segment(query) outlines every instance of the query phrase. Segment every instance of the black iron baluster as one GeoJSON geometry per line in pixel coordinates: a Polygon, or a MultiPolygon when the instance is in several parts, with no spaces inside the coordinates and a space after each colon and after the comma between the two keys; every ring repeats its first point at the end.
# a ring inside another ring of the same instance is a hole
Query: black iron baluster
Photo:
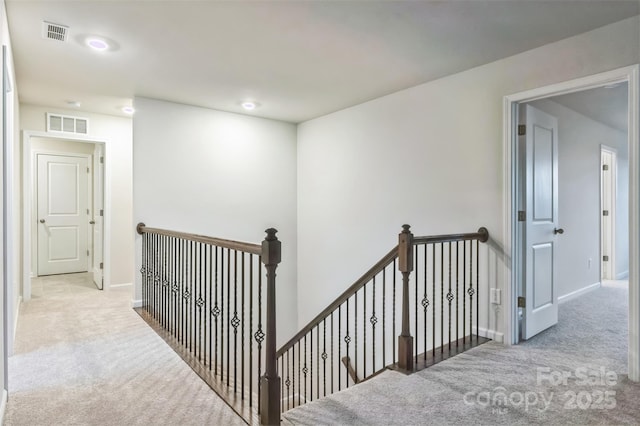
{"type": "Polygon", "coordinates": [[[330,317],[330,321],[331,327],[330,334],[331,356],[330,354],[331,360],[331,365],[330,369],[331,375],[331,393],[335,392],[334,391],[334,335],[334,314],[335,310],[331,313],[330,317]]]}
{"type": "Polygon", "coordinates": [[[253,269],[253,265],[254,259],[253,254],[249,254],[249,321],[249,375],[250,373],[249,382],[249,405],[252,406],[253,384],[253,378],[250,376],[253,371],[253,338],[252,340],[253,332],[253,276],[254,272],[253,269]]]}
{"type": "Polygon", "coordinates": [[[476,295],[476,343],[478,343],[479,337],[479,295],[480,297],[479,288],[479,242],[480,241],[476,240],[476,295]]]}
{"type": "Polygon", "coordinates": [[[240,321],[241,325],[241,396],[244,401],[245,387],[245,324],[246,320],[245,315],[245,253],[241,251],[241,317],[240,321]]]}
{"type": "Polygon", "coordinates": [[[353,367],[355,371],[357,377],[358,365],[358,300],[358,295],[357,291],[354,295],[354,354],[353,367]]]}
{"type": "Polygon", "coordinates": [[[417,245],[414,250],[414,276],[415,288],[414,311],[415,336],[414,339],[414,363],[417,363],[418,360],[419,346],[418,319],[418,285],[419,269],[418,256],[419,248],[417,245]]]}
{"type": "Polygon", "coordinates": [[[307,335],[305,335],[304,338],[304,366],[302,370],[304,375],[304,396],[305,404],[308,400],[307,393],[307,375],[308,371],[307,362],[307,335]]]}
{"type": "Polygon", "coordinates": [[[382,360],[383,368],[387,366],[386,361],[386,335],[387,337],[386,330],[386,270],[387,266],[385,266],[382,271],[382,332],[382,360]]]}
{"type": "MultiPolygon", "coordinates": [[[[280,370],[283,374],[284,372],[284,354],[280,359],[280,370]]],[[[281,390],[280,388],[280,395],[284,395],[284,391],[285,381],[284,381],[280,383],[281,390]]],[[[284,412],[284,401],[281,397],[280,400],[280,412],[284,412]]]]}
{"type": "Polygon", "coordinates": [[[342,335],[341,330],[342,326],[341,315],[341,307],[343,305],[338,306],[338,340],[337,338],[338,344],[338,356],[339,360],[338,365],[338,391],[342,390],[341,383],[340,365],[341,351],[341,341],[342,341],[341,337],[342,335]]]}
{"type": "Polygon", "coordinates": [[[449,342],[448,345],[449,353],[451,350],[451,328],[452,324],[451,321],[452,313],[451,315],[453,297],[452,290],[452,260],[451,241],[448,244],[448,263],[449,269],[447,301],[448,299],[448,338],[449,342]]]}
{"type": "Polygon", "coordinates": [[[456,292],[455,296],[456,304],[456,347],[460,346],[459,345],[459,325],[460,327],[459,318],[459,241],[456,241],[456,292]]]}
{"type": "Polygon", "coordinates": [[[197,279],[198,297],[196,300],[196,304],[198,311],[197,340],[196,338],[197,346],[198,360],[201,361],[202,351],[202,308],[204,300],[202,297],[202,243],[196,243],[197,253],[197,272],[198,270],[197,279]]]}
{"type": "Polygon", "coordinates": [[[226,383],[227,389],[230,385],[231,360],[230,356],[231,338],[231,316],[230,318],[231,309],[231,250],[227,248],[227,292],[228,302],[227,317],[226,321],[227,325],[227,351],[226,355],[227,359],[227,366],[226,370],[227,374],[226,383]]]}
{"type": "Polygon", "coordinates": [[[424,356],[423,356],[426,366],[428,347],[428,339],[427,334],[428,322],[427,324],[429,300],[427,293],[427,289],[428,285],[427,281],[428,271],[428,245],[424,244],[424,266],[423,277],[424,293],[423,298],[421,302],[423,309],[423,315],[424,325],[423,336],[425,348],[424,349],[424,356]]]}
{"type": "Polygon", "coordinates": [[[323,362],[323,396],[326,396],[326,381],[327,383],[326,374],[326,360],[328,356],[326,350],[326,317],[323,321],[323,352],[321,358],[322,356],[323,362]]]}
{"type": "Polygon", "coordinates": [[[396,340],[395,337],[397,335],[396,330],[396,280],[397,272],[396,258],[393,261],[392,277],[393,275],[392,286],[392,337],[391,342],[392,340],[393,363],[395,364],[397,361],[396,340]]]}
{"type": "MultiPolygon", "coordinates": [[[[301,353],[300,342],[299,340],[297,345],[298,347],[298,391],[298,405],[301,405],[301,387],[300,383],[301,377],[301,368],[302,362],[301,353]]],[[[305,387],[306,385],[306,375],[305,377],[305,387]]],[[[305,404],[306,402],[306,395],[305,397],[305,404]]]]}
{"type": "MultiPolygon", "coordinates": [[[[290,366],[289,351],[288,349],[286,353],[287,357],[287,374],[285,382],[287,390],[286,395],[287,393],[287,409],[290,409],[290,383],[291,385],[290,376],[290,366]]],[[[284,369],[283,372],[284,374],[284,369]]]]}
{"type": "Polygon", "coordinates": [[[441,277],[440,298],[440,327],[441,335],[440,333],[441,341],[440,351],[443,355],[444,345],[444,243],[440,242],[441,255],[441,259],[440,270],[441,274],[440,279],[441,277]]]}
{"type": "Polygon", "coordinates": [[[144,232],[142,235],[142,244],[141,267],[140,272],[141,276],[142,308],[143,310],[148,312],[147,304],[146,287],[146,280],[147,282],[146,276],[147,266],[146,262],[148,233],[144,232]]]}
{"type": "MultiPolygon", "coordinates": [[[[349,359],[349,348],[351,340],[351,338],[349,334],[349,319],[350,321],[349,312],[349,299],[347,299],[346,302],[346,335],[344,339],[346,344],[346,356],[348,361],[349,359]]],[[[347,389],[349,386],[349,372],[347,367],[345,370],[345,383],[347,389]]]]}
{"type": "Polygon", "coordinates": [[[218,345],[220,334],[218,324],[218,317],[220,313],[220,309],[218,305],[218,274],[218,248],[216,245],[214,248],[214,293],[215,301],[214,306],[211,312],[214,318],[215,339],[214,342],[214,375],[217,376],[218,370],[218,345]]]}
{"type": "Polygon", "coordinates": [[[363,377],[366,377],[366,367],[367,363],[366,356],[367,355],[366,350],[367,346],[366,345],[366,331],[367,327],[366,308],[367,303],[366,296],[366,282],[363,286],[363,324],[362,323],[363,331],[363,373],[363,377]]]}
{"type": "MultiPolygon", "coordinates": [[[[254,336],[257,342],[258,346],[258,355],[257,357],[258,361],[258,380],[260,380],[262,371],[262,342],[264,339],[265,335],[262,329],[262,264],[261,255],[258,258],[258,303],[257,301],[258,309],[258,321],[257,330],[254,336]]],[[[258,412],[261,412],[261,386],[258,385],[258,412]]]]}
{"type": "Polygon", "coordinates": [[[310,357],[309,361],[310,369],[309,375],[310,377],[310,400],[313,401],[313,328],[311,328],[310,333],[310,357]]]}
{"type": "Polygon", "coordinates": [[[237,314],[238,288],[237,290],[237,268],[238,264],[237,259],[237,250],[234,250],[234,282],[233,286],[234,288],[234,311],[232,321],[231,319],[231,324],[234,329],[233,334],[234,332],[233,340],[234,338],[234,364],[233,368],[234,380],[234,393],[237,392],[237,336],[238,332],[239,320],[237,314]]]}
{"type": "Polygon", "coordinates": [[[435,363],[436,349],[436,312],[437,308],[436,289],[436,258],[437,252],[435,243],[431,244],[432,250],[432,300],[433,304],[432,315],[432,344],[433,360],[435,363]]]}
{"type": "MultiPolygon", "coordinates": [[[[376,344],[375,346],[376,340],[375,327],[377,322],[377,318],[375,312],[375,306],[376,284],[376,276],[374,276],[372,283],[372,314],[370,318],[370,322],[372,326],[372,373],[376,373],[376,344]]],[[[363,377],[366,377],[366,369],[365,367],[363,377]]],[[[366,351],[365,356],[366,358],[366,351]]]]}
{"type": "Polygon", "coordinates": [[[474,293],[473,284],[473,241],[470,241],[469,245],[470,250],[469,255],[469,277],[470,281],[468,290],[469,300],[469,317],[470,343],[474,342],[473,341],[473,297],[474,293]]]}

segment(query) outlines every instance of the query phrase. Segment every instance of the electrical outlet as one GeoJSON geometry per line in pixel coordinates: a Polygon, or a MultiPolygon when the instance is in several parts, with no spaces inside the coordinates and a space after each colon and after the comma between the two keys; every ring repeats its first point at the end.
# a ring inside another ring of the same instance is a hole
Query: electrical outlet
{"type": "Polygon", "coordinates": [[[501,303],[501,289],[495,288],[491,288],[490,291],[490,295],[491,303],[500,305],[501,303]]]}

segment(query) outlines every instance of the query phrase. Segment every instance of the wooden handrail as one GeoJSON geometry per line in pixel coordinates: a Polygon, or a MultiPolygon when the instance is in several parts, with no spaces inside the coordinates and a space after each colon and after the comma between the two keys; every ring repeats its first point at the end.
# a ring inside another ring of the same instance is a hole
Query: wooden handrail
{"type": "Polygon", "coordinates": [[[229,240],[205,236],[201,235],[182,232],[148,227],[143,223],[139,223],[136,228],[137,233],[141,235],[145,233],[163,235],[187,240],[216,246],[258,255],[262,255],[262,246],[258,244],[229,240]]]}
{"type": "MultiPolygon", "coordinates": [[[[322,322],[325,318],[352,296],[365,284],[370,281],[373,277],[398,257],[398,247],[397,245],[361,277],[312,320],[277,351],[277,357],[281,356],[292,347],[312,329],[322,322]]],[[[478,240],[481,242],[487,242],[489,234],[486,228],[482,227],[475,233],[447,234],[443,235],[431,236],[413,237],[413,245],[420,244],[468,240],[478,240]]]]}
{"type": "Polygon", "coordinates": [[[473,233],[450,234],[442,235],[431,236],[413,237],[413,245],[421,244],[425,244],[447,242],[461,241],[470,240],[478,240],[481,242],[485,242],[488,240],[489,236],[488,230],[484,227],[481,227],[477,232],[473,233]]]}
{"type": "Polygon", "coordinates": [[[368,282],[378,273],[392,262],[397,257],[398,251],[397,245],[351,286],[345,291],[332,303],[319,314],[305,327],[295,335],[284,345],[277,351],[278,358],[289,349],[313,328],[318,325],[321,321],[359,290],[362,286],[368,282]]]}

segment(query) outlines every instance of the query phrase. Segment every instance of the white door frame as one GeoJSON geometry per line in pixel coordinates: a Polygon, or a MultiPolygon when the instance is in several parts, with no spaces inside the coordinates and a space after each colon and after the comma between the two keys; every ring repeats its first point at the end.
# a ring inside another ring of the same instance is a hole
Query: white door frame
{"type": "Polygon", "coordinates": [[[514,249],[517,245],[517,206],[517,202],[515,145],[517,141],[517,104],[588,89],[600,87],[609,84],[626,82],[628,86],[628,121],[629,177],[629,335],[628,369],[630,380],[640,381],[640,155],[640,146],[639,131],[640,123],[639,64],[610,71],[505,96],[503,100],[503,159],[504,165],[503,196],[504,234],[505,253],[511,261],[509,266],[504,271],[505,290],[503,323],[506,345],[518,343],[517,273],[517,255],[514,249]]]}
{"type": "Polygon", "coordinates": [[[106,140],[78,136],[71,134],[58,134],[45,132],[24,130],[22,134],[23,174],[23,196],[22,200],[23,214],[23,233],[22,237],[23,257],[23,301],[28,302],[31,298],[31,250],[32,246],[31,229],[32,204],[31,202],[33,189],[31,184],[32,174],[31,138],[35,137],[48,139],[63,140],[95,144],[99,143],[104,144],[104,155],[105,159],[104,170],[104,207],[105,213],[103,233],[103,256],[105,267],[104,272],[104,290],[108,289],[111,282],[110,266],[111,224],[111,169],[109,160],[111,146],[106,140]]]}
{"type": "Polygon", "coordinates": [[[617,270],[615,265],[616,259],[616,236],[617,196],[617,150],[607,145],[601,144],[600,149],[600,169],[599,173],[600,177],[600,257],[600,281],[604,280],[604,263],[603,258],[604,230],[603,223],[604,197],[605,189],[602,166],[602,153],[607,152],[611,154],[613,159],[610,172],[611,174],[611,181],[608,190],[610,193],[611,205],[608,213],[610,226],[609,227],[609,239],[611,243],[608,255],[609,269],[612,281],[617,279],[617,270]]]}

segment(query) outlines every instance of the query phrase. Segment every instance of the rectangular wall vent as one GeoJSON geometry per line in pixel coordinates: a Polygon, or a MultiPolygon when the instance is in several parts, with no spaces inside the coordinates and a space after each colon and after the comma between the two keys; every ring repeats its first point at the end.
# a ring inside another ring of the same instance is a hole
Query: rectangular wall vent
{"type": "Polygon", "coordinates": [[[51,113],[47,113],[47,131],[52,132],[58,132],[79,134],[86,135],[88,134],[89,123],[87,118],[69,116],[51,113]]]}
{"type": "Polygon", "coordinates": [[[69,28],[66,26],[43,21],[43,25],[42,32],[43,38],[53,40],[64,42],[68,41],[68,32],[69,28]]]}

